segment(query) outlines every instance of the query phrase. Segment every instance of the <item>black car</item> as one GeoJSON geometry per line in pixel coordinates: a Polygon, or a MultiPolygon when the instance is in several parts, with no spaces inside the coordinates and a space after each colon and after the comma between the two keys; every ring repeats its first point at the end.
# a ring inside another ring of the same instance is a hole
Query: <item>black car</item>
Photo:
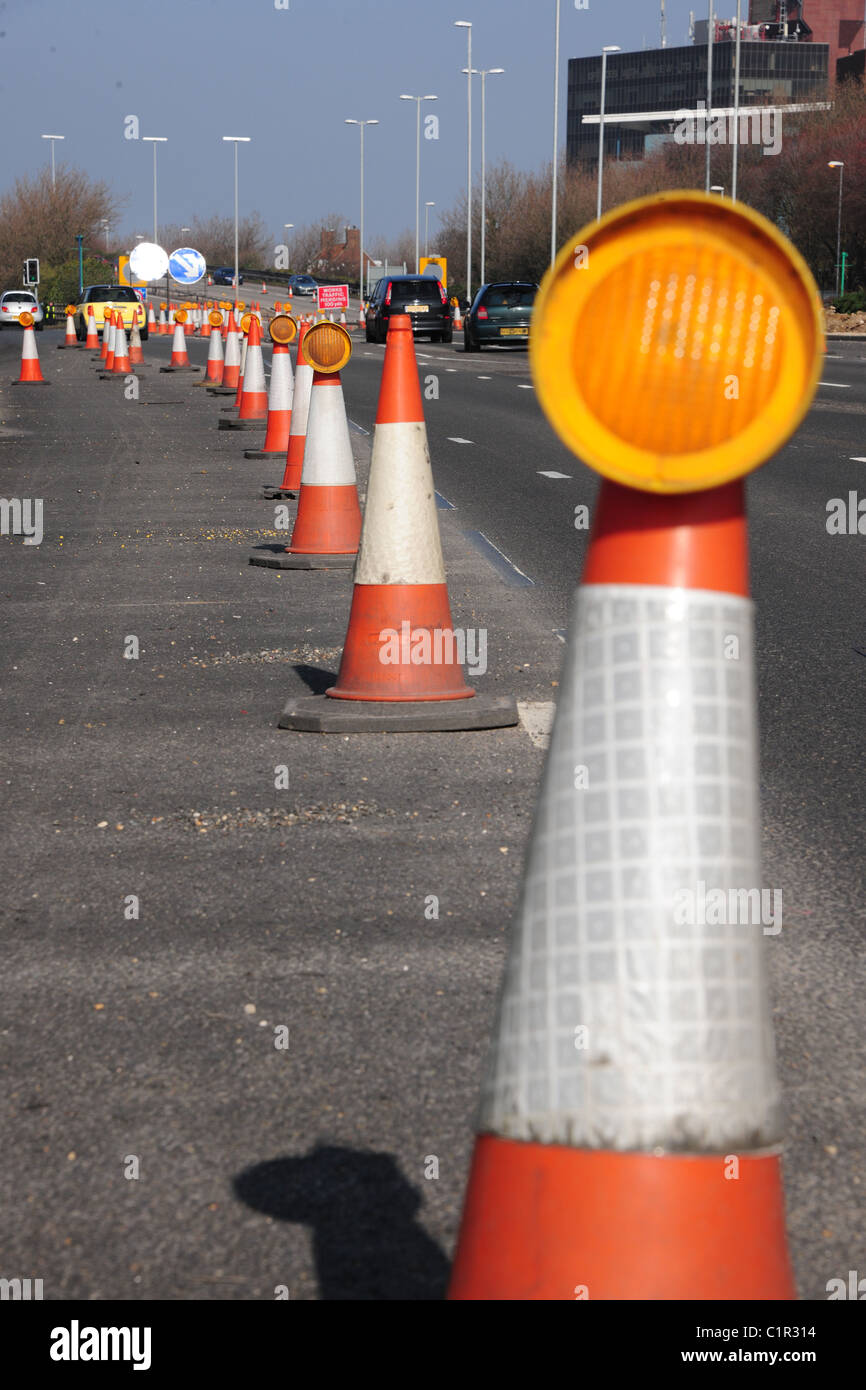
{"type": "Polygon", "coordinates": [[[530,323],[534,303],[539,287],[535,282],[491,282],[480,287],[464,320],[464,349],[467,353],[480,351],[482,346],[494,343],[526,345],[529,339],[530,323]]]}
{"type": "MultiPolygon", "coordinates": [[[[212,277],[214,285],[221,285],[232,286],[234,279],[234,270],[230,267],[218,267],[212,273],[212,277]]],[[[243,285],[244,281],[243,275],[239,272],[238,279],[239,286],[243,285]]]]}
{"type": "Polygon", "coordinates": [[[372,294],[366,316],[366,341],[371,342],[385,342],[389,319],[392,314],[406,314],[412,319],[414,337],[429,335],[432,341],[451,343],[453,334],[452,313],[446,292],[440,281],[432,276],[406,275],[402,276],[385,276],[378,281],[372,294]]]}

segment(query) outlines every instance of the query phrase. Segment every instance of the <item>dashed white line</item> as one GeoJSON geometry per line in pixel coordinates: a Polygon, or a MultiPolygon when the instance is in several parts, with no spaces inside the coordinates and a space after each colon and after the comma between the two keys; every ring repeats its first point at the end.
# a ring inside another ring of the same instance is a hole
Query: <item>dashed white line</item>
{"type": "Polygon", "coordinates": [[[518,389],[530,389],[530,390],[534,389],[533,384],[518,383],[518,389]]]}
{"type": "Polygon", "coordinates": [[[819,386],[826,386],[835,387],[841,389],[851,389],[850,384],[842,383],[837,383],[825,381],[819,381],[819,386]]]}
{"type": "Polygon", "coordinates": [[[850,462],[851,461],[863,462],[866,463],[866,457],[851,456],[850,462]]]}
{"type": "Polygon", "coordinates": [[[574,475],[566,475],[560,472],[554,471],[548,471],[538,470],[538,475],[551,479],[571,479],[574,475]]]}
{"type": "Polygon", "coordinates": [[[477,379],[484,380],[490,380],[493,378],[490,376],[482,375],[478,375],[477,379]]]}
{"type": "Polygon", "coordinates": [[[465,438],[457,437],[447,437],[449,442],[453,442],[464,445],[471,444],[474,442],[465,438]]]}

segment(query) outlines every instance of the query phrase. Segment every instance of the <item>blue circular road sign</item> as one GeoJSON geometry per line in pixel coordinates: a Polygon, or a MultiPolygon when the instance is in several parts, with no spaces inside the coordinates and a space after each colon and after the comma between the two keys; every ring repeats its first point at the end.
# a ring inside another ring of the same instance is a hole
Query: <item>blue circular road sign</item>
{"type": "Polygon", "coordinates": [[[206,274],[206,265],[205,258],[195,249],[186,247],[177,249],[170,254],[169,261],[169,273],[176,282],[185,285],[191,285],[199,281],[206,274]]]}

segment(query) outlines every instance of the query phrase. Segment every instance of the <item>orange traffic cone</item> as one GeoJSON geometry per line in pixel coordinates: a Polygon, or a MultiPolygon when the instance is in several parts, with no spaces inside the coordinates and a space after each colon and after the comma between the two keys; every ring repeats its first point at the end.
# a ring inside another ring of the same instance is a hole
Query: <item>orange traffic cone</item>
{"type": "Polygon", "coordinates": [[[166,316],[166,307],[164,303],[161,303],[157,331],[160,336],[166,336],[169,332],[166,316]]]}
{"type": "Polygon", "coordinates": [[[515,701],[509,696],[480,697],[464,681],[461,665],[469,649],[475,649],[476,637],[453,628],[437,519],[435,495],[413,341],[412,321],[407,314],[391,317],[378,405],[362,535],[355,572],[352,605],[337,683],[320,696],[293,698],[283,711],[279,727],[318,731],[409,730],[419,731],[477,729],[514,725],[519,721],[515,701]]]}
{"type": "Polygon", "coordinates": [[[175,313],[175,324],[171,354],[170,365],[166,367],[160,367],[160,373],[170,373],[178,371],[197,372],[201,369],[191,364],[187,352],[184,328],[187,317],[187,311],[179,308],[175,313]]]}
{"type": "Polygon", "coordinates": [[[451,1298],[469,1300],[776,1301],[796,1298],[786,1247],[780,1151],[781,1119],[763,937],[781,931],[780,894],[761,889],[759,776],[753,624],[743,477],[781,446],[805,416],[820,376],[822,359],[814,282],[800,256],[768,221],[744,206],[697,192],[671,191],[621,206],[570,237],[541,286],[533,311],[532,374],[541,405],[566,444],[603,474],[581,584],[575,597],[556,712],[482,1093],[477,1137],[453,1271],[451,1298]],[[727,394],[742,375],[750,389],[785,374],[787,399],[727,394]],[[616,335],[604,335],[604,312],[617,302],[616,335]],[[584,270],[574,275],[574,244],[588,252],[584,270]]]}
{"type": "Polygon", "coordinates": [[[208,326],[210,335],[205,381],[196,385],[206,385],[220,386],[223,380],[224,358],[222,339],[220,331],[222,316],[218,310],[212,310],[208,316],[209,322],[208,326]]]}
{"type": "Polygon", "coordinates": [[[225,339],[225,349],[224,364],[221,385],[209,387],[209,394],[227,396],[236,394],[240,370],[240,348],[238,331],[234,316],[233,310],[229,307],[227,322],[227,335],[225,339]]]}
{"type": "Polygon", "coordinates": [[[302,352],[314,370],[304,463],[296,519],[289,548],[272,554],[250,557],[250,563],[271,568],[319,568],[352,567],[357,553],[361,522],[354,463],[339,370],[351,355],[351,338],[336,326],[329,324],[306,335],[302,352]]]}
{"type": "Polygon", "coordinates": [[[243,375],[238,404],[240,410],[236,419],[219,420],[219,430],[245,430],[266,419],[268,414],[268,404],[259,320],[251,315],[246,343],[246,353],[243,362],[243,375]]]}
{"type": "Polygon", "coordinates": [[[108,312],[104,312],[102,327],[101,342],[100,346],[99,359],[104,363],[108,355],[110,344],[112,316],[113,311],[109,310],[108,312]]]}
{"type": "Polygon", "coordinates": [[[129,343],[129,357],[131,365],[141,365],[144,361],[139,326],[135,316],[132,321],[129,343]]]}
{"type": "Polygon", "coordinates": [[[289,344],[297,330],[293,320],[288,316],[281,315],[274,318],[269,325],[269,334],[274,345],[272,358],[266,434],[262,449],[245,451],[244,458],[287,457],[292,412],[293,392],[293,376],[289,344]]]}
{"type": "Polygon", "coordinates": [[[199,333],[202,338],[209,338],[212,331],[212,325],[210,321],[210,315],[206,308],[200,310],[200,316],[199,333]]]}
{"type": "Polygon", "coordinates": [[[42,375],[38,354],[34,329],[34,317],[27,310],[18,315],[18,320],[24,330],[22,344],[22,353],[19,378],[14,380],[11,384],[50,384],[42,375]]]}
{"type": "Polygon", "coordinates": [[[156,335],[158,332],[158,328],[152,301],[148,306],[147,327],[148,331],[148,335],[156,335]]]}
{"type": "Polygon", "coordinates": [[[75,305],[67,305],[66,313],[65,336],[64,343],[56,345],[58,349],[73,348],[78,346],[74,317],[75,309],[75,305]]]}
{"type": "MultiPolygon", "coordinates": [[[[128,374],[131,370],[131,360],[124,326],[122,318],[119,314],[115,332],[115,338],[114,357],[112,369],[113,374],[128,374]]],[[[135,319],[132,324],[135,325],[135,319]]]]}
{"type": "Polygon", "coordinates": [[[92,305],[88,307],[87,334],[85,344],[86,349],[98,350],[100,346],[99,337],[96,326],[96,322],[92,305]]]}
{"type": "Polygon", "coordinates": [[[115,350],[117,319],[117,313],[112,309],[109,313],[107,335],[107,348],[104,363],[106,372],[109,373],[113,370],[115,350]]]}
{"type": "Polygon", "coordinates": [[[303,466],[313,372],[312,368],[303,357],[303,342],[308,329],[306,323],[302,321],[299,328],[298,351],[294,385],[288,448],[283,478],[279,486],[275,488],[266,487],[263,491],[263,496],[268,499],[297,496],[300,488],[303,466]]]}
{"type": "Polygon", "coordinates": [[[366,326],[366,321],[364,311],[363,302],[359,305],[358,324],[359,329],[364,329],[366,326]]]}

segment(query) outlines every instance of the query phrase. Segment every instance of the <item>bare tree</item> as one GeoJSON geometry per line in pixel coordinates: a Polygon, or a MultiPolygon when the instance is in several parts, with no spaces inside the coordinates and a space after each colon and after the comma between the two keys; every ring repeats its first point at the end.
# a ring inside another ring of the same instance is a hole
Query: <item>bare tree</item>
{"type": "Polygon", "coordinates": [[[103,252],[106,242],[104,220],[115,221],[125,200],[118,198],[103,181],[94,182],[82,171],[61,165],[56,171],[56,188],[52,183],[50,171],[45,169],[34,175],[21,177],[0,198],[0,273],[4,284],[20,284],[23,260],[29,257],[39,257],[46,267],[61,264],[76,252],[76,235],[83,236],[85,251],[103,252]]]}

